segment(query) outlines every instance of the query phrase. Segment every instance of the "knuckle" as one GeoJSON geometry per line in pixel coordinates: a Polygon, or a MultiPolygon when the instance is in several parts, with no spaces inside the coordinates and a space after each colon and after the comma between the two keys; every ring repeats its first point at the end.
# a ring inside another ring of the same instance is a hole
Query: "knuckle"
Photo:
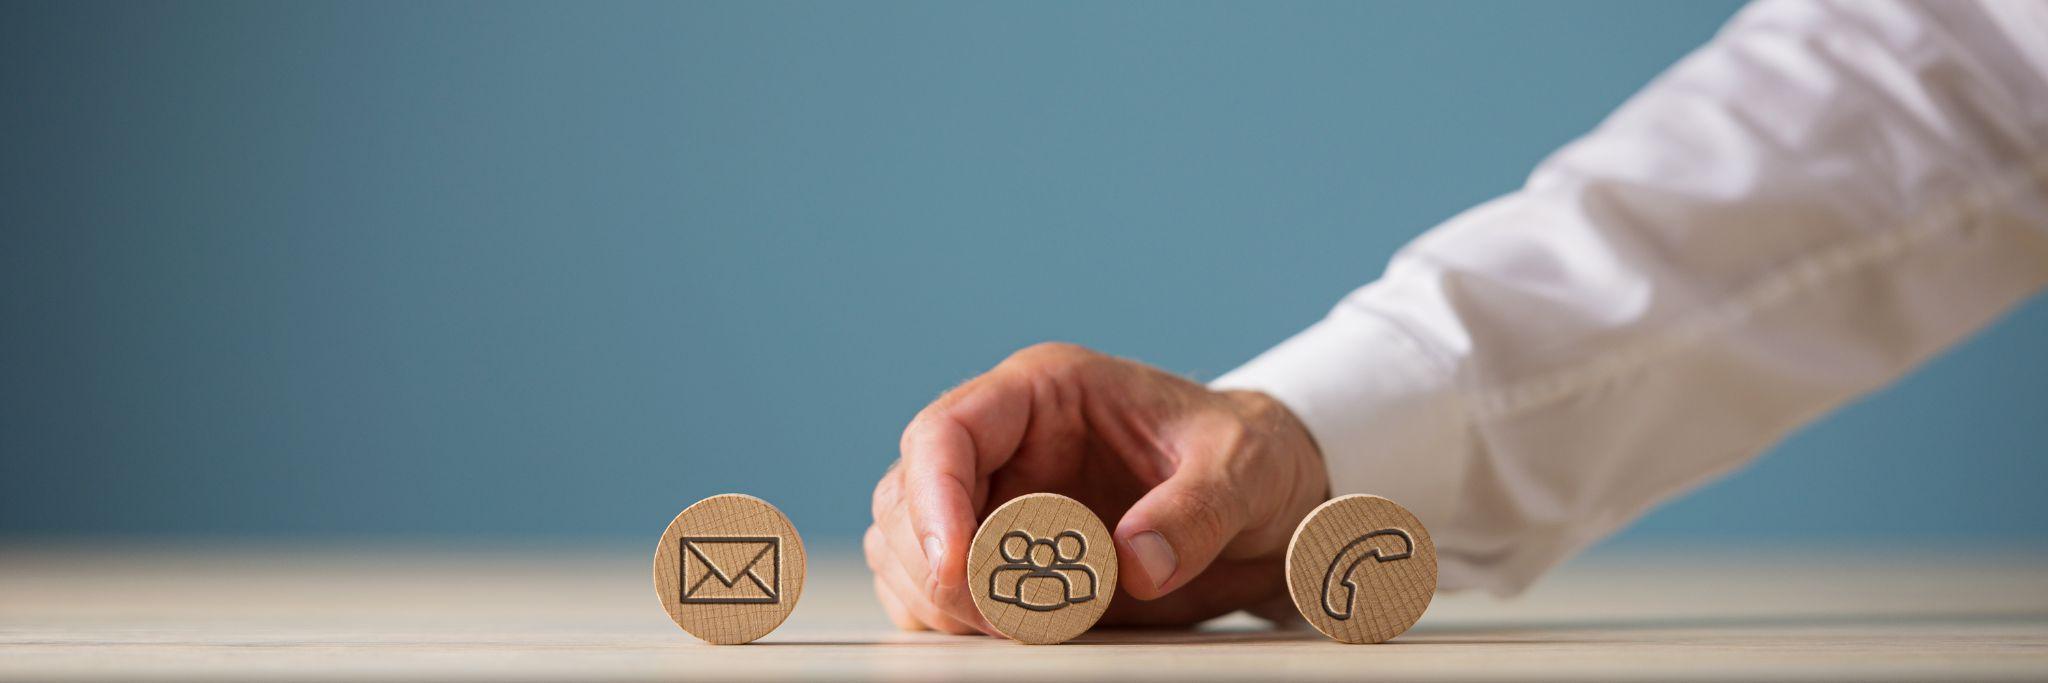
{"type": "Polygon", "coordinates": [[[881,568],[880,564],[886,553],[886,548],[882,534],[877,527],[870,526],[863,537],[863,546],[864,556],[870,569],[878,572],[881,568]]]}
{"type": "Polygon", "coordinates": [[[935,403],[918,414],[904,429],[899,438],[899,458],[892,471],[901,472],[920,454],[919,449],[943,438],[949,429],[955,428],[958,424],[945,406],[935,403]]]}
{"type": "Polygon", "coordinates": [[[1093,361],[1099,354],[1085,347],[1075,344],[1063,342],[1040,342],[1014,352],[1003,364],[1059,371],[1070,370],[1093,361]]]}
{"type": "Polygon", "coordinates": [[[928,629],[942,630],[952,621],[935,607],[931,605],[916,602],[914,597],[909,597],[904,599],[907,612],[928,629]]]}
{"type": "Polygon", "coordinates": [[[1255,435],[1254,430],[1244,421],[1233,417],[1212,420],[1205,430],[1209,441],[1217,447],[1213,452],[1227,456],[1233,456],[1246,452],[1253,443],[1255,435]]]}
{"type": "Polygon", "coordinates": [[[893,625],[904,631],[913,631],[922,630],[922,624],[903,607],[900,602],[890,591],[886,586],[877,583],[875,590],[877,595],[893,625]]]}
{"type": "Polygon", "coordinates": [[[906,424],[899,437],[899,454],[907,459],[922,439],[929,438],[933,431],[943,426],[942,420],[947,419],[949,407],[962,399],[964,392],[971,391],[971,385],[963,385],[948,391],[923,408],[906,424]]]}
{"type": "Polygon", "coordinates": [[[887,513],[895,508],[900,500],[900,476],[897,470],[893,470],[878,483],[871,502],[871,514],[874,520],[878,523],[885,519],[887,513]]]}
{"type": "Polygon", "coordinates": [[[917,632],[927,630],[922,622],[919,621],[914,617],[898,608],[890,612],[891,621],[899,630],[907,632],[917,632]]]}
{"type": "Polygon", "coordinates": [[[907,457],[929,420],[931,409],[928,407],[917,414],[908,422],[899,437],[899,453],[907,457]]]}
{"type": "Polygon", "coordinates": [[[1237,518],[1233,511],[1241,504],[1227,493],[1216,488],[1205,487],[1185,490],[1176,497],[1189,530],[1220,543],[1233,530],[1232,520],[1237,518]]]}
{"type": "Polygon", "coordinates": [[[926,592],[926,597],[933,605],[942,607],[967,601],[962,586],[954,585],[941,580],[935,576],[930,576],[927,581],[926,592]]]}
{"type": "Polygon", "coordinates": [[[1034,398],[1035,409],[1044,409],[1057,414],[1076,408],[1084,388],[1099,380],[1116,360],[1110,357],[1077,345],[1058,342],[1047,342],[1034,345],[1019,351],[1004,363],[1003,369],[1028,390],[1034,398]]]}

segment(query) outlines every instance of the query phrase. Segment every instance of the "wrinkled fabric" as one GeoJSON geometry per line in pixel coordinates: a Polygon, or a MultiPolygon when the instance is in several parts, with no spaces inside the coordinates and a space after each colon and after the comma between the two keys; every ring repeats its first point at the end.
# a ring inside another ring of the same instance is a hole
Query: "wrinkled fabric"
{"type": "Polygon", "coordinates": [[[1323,451],[1335,493],[1376,493],[1410,506],[1438,543],[1443,587],[1516,593],[1545,570],[1668,498],[1756,457],[1792,430],[1897,377],[2048,285],[2048,3],[1771,2],[1745,7],[1710,41],[1662,74],[1591,132],[1545,159],[1518,191],[1460,214],[1400,249],[1379,279],[1346,296],[1327,317],[1212,384],[1265,391],[1299,415],[1323,451]]]}

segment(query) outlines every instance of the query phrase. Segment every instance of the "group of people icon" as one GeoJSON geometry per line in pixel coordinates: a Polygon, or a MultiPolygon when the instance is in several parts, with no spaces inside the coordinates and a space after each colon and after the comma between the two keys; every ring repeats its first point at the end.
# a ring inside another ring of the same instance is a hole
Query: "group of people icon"
{"type": "Polygon", "coordinates": [[[1036,538],[1026,531],[1014,530],[1003,535],[998,544],[998,551],[1005,563],[997,566],[989,573],[988,593],[991,599],[1033,611],[1048,612],[1094,600],[1098,593],[1098,577],[1094,570],[1080,562],[1087,552],[1087,540],[1079,531],[1065,530],[1049,538],[1036,538]]]}

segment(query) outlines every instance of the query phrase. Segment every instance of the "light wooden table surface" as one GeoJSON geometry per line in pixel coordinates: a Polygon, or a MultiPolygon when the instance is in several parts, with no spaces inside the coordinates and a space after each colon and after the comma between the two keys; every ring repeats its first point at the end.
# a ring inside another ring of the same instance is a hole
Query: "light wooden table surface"
{"type": "Polygon", "coordinates": [[[1065,646],[1030,647],[995,639],[892,632],[870,594],[867,571],[847,549],[816,548],[802,601],[784,627],[754,645],[717,647],[693,641],[670,623],[652,596],[648,548],[519,548],[170,546],[107,541],[91,546],[17,543],[0,547],[0,679],[643,679],[666,680],[787,679],[1022,680],[1055,683],[1086,679],[1629,679],[1660,678],[2048,679],[2048,554],[2010,550],[1940,550],[1912,542],[1884,549],[1823,551],[1728,547],[1674,551],[1602,551],[1568,564],[1521,598],[1504,601],[1482,595],[1442,594],[1416,628],[1387,646],[1344,646],[1309,631],[1276,632],[1247,617],[1228,618],[1197,632],[1093,632],[1065,646]]]}

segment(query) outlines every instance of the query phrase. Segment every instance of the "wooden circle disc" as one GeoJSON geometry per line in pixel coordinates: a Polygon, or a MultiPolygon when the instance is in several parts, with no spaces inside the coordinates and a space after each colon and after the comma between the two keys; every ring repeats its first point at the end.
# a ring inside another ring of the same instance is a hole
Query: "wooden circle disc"
{"type": "Polygon", "coordinates": [[[1414,515],[1389,499],[1368,495],[1350,495],[1328,501],[1311,512],[1298,527],[1289,547],[1286,563],[1290,595],[1299,612],[1317,631],[1345,643],[1379,643],[1397,636],[1415,624],[1430,604],[1437,586],[1437,558],[1432,539],[1414,515]]]}
{"type": "Polygon", "coordinates": [[[797,604],[804,583],[806,558],[802,542],[786,515],[762,499],[740,494],[722,494],[703,499],[680,512],[663,532],[654,559],[654,585],[662,605],[673,621],[686,632],[713,644],[742,644],[762,637],[780,625],[797,604]]]}
{"type": "Polygon", "coordinates": [[[1039,493],[1018,497],[997,508],[980,526],[969,548],[967,578],[975,606],[999,633],[1027,644],[1054,644],[1070,640],[1091,628],[1108,608],[1118,583],[1117,554],[1109,531],[1092,511],[1074,499],[1055,494],[1039,493]]]}

